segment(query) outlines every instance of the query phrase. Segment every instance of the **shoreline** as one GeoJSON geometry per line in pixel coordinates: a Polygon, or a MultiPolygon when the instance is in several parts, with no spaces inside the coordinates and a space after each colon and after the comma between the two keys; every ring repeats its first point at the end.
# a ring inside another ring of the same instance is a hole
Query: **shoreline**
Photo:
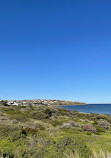
{"type": "Polygon", "coordinates": [[[72,106],[85,105],[89,105],[87,104],[76,104],[72,105],[73,104],[69,105],[50,105],[53,106],[57,106],[55,107],[60,106],[72,106]]]}

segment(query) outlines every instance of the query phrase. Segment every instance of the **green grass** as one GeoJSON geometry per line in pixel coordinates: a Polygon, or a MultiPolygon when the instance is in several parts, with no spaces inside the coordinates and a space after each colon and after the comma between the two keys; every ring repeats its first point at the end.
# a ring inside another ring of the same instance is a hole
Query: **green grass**
{"type": "Polygon", "coordinates": [[[54,107],[41,106],[29,108],[25,107],[8,106],[1,106],[0,111],[0,115],[9,118],[5,121],[0,118],[0,152],[2,156],[6,156],[12,158],[75,158],[96,158],[94,153],[97,153],[99,156],[99,152],[102,151],[105,153],[107,152],[111,153],[111,130],[106,130],[100,127],[96,123],[98,118],[101,118],[110,122],[111,116],[106,115],[86,114],[82,114],[76,111],[70,111],[65,109],[61,109],[54,107]],[[81,127],[85,124],[92,124],[96,128],[97,132],[93,133],[87,131],[83,131],[81,127]],[[71,123],[69,122],[74,121],[80,125],[79,127],[70,126],[70,128],[61,128],[63,123],[71,123]]]}

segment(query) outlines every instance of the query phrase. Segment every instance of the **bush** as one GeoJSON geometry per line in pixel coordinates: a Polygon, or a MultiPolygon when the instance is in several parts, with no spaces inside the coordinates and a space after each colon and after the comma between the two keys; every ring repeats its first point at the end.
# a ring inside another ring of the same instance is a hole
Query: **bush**
{"type": "Polygon", "coordinates": [[[31,122],[26,122],[23,127],[23,129],[35,129],[35,131],[39,129],[41,130],[45,130],[45,127],[43,125],[39,124],[34,124],[31,122]]]}
{"type": "Polygon", "coordinates": [[[0,100],[0,104],[4,106],[9,106],[6,101],[2,100],[1,102],[0,100]]]}
{"type": "Polygon", "coordinates": [[[25,135],[26,137],[27,135],[27,131],[24,129],[22,129],[21,134],[25,135]]]}
{"type": "Polygon", "coordinates": [[[47,107],[45,106],[44,108],[40,110],[42,112],[46,114],[48,114],[49,118],[50,117],[54,116],[58,114],[58,109],[57,109],[53,107],[47,107]]]}
{"type": "Polygon", "coordinates": [[[42,112],[36,111],[37,112],[32,112],[30,115],[31,118],[39,120],[44,119],[45,119],[49,118],[48,114],[46,114],[42,112]]]}
{"type": "Polygon", "coordinates": [[[110,129],[110,124],[107,120],[99,119],[101,120],[97,121],[98,126],[108,130],[110,129]]]}
{"type": "Polygon", "coordinates": [[[32,134],[36,134],[38,130],[34,128],[29,127],[25,127],[27,128],[24,128],[24,131],[27,133],[32,134]]]}
{"type": "Polygon", "coordinates": [[[5,125],[0,125],[0,135],[3,136],[9,136],[10,135],[14,132],[19,130],[19,128],[15,126],[5,125]]]}
{"type": "Polygon", "coordinates": [[[67,128],[65,129],[72,128],[72,125],[69,123],[63,123],[61,127],[62,128],[67,128]]]}
{"type": "Polygon", "coordinates": [[[77,127],[81,127],[81,125],[73,121],[68,121],[70,122],[64,123],[62,124],[61,128],[68,128],[77,127]]]}
{"type": "Polygon", "coordinates": [[[96,128],[97,132],[102,133],[100,132],[105,132],[105,129],[97,126],[96,128]]]}
{"type": "Polygon", "coordinates": [[[97,119],[96,121],[95,119],[93,125],[97,125],[98,123],[97,119]]]}
{"type": "Polygon", "coordinates": [[[64,108],[58,108],[58,114],[61,116],[74,116],[73,113],[73,111],[68,110],[64,108]]]}
{"type": "Polygon", "coordinates": [[[91,133],[89,132],[87,132],[87,135],[91,135],[91,133]]]}
{"type": "Polygon", "coordinates": [[[60,121],[56,120],[52,122],[52,125],[55,126],[60,125],[62,123],[60,121]]]}
{"type": "Polygon", "coordinates": [[[96,129],[93,125],[89,124],[84,125],[82,127],[83,131],[88,131],[89,132],[96,133],[97,130],[96,129]]]}
{"type": "Polygon", "coordinates": [[[104,114],[105,115],[100,114],[96,116],[96,119],[100,120],[101,119],[107,120],[110,124],[111,122],[111,116],[106,115],[104,114]]]}
{"type": "Polygon", "coordinates": [[[45,130],[45,127],[41,125],[39,125],[39,129],[41,130],[45,130]]]}
{"type": "Polygon", "coordinates": [[[37,110],[31,113],[30,114],[31,118],[39,120],[43,119],[47,119],[53,116],[52,115],[54,116],[57,115],[58,111],[56,108],[50,107],[50,108],[44,105],[40,106],[39,106],[35,109],[37,110]]]}
{"type": "Polygon", "coordinates": [[[28,118],[24,117],[26,116],[20,115],[14,115],[12,118],[18,122],[24,122],[28,121],[28,118]]]}
{"type": "Polygon", "coordinates": [[[50,118],[52,115],[52,111],[50,109],[46,109],[45,111],[46,115],[47,113],[50,118]]]}
{"type": "Polygon", "coordinates": [[[80,124],[75,122],[76,121],[69,121],[68,124],[69,122],[72,126],[73,127],[81,127],[81,125],[80,124]]]}

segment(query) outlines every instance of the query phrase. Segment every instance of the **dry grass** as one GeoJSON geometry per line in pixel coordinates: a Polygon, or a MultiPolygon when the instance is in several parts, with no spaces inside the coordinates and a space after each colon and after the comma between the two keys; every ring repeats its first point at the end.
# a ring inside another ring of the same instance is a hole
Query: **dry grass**
{"type": "Polygon", "coordinates": [[[78,153],[77,152],[73,153],[71,152],[70,154],[66,154],[65,157],[66,158],[80,158],[78,153]]]}
{"type": "MultiPolygon", "coordinates": [[[[92,156],[88,157],[91,158],[111,158],[111,153],[106,152],[106,153],[102,150],[101,149],[98,153],[94,151],[93,152],[92,156]]],[[[77,152],[73,153],[71,152],[70,154],[66,154],[65,157],[66,158],[80,158],[79,154],[77,152]]]]}
{"type": "Polygon", "coordinates": [[[94,151],[93,150],[93,155],[89,158],[111,158],[111,153],[106,152],[106,154],[103,150],[99,150],[99,152],[98,153],[94,151]]]}

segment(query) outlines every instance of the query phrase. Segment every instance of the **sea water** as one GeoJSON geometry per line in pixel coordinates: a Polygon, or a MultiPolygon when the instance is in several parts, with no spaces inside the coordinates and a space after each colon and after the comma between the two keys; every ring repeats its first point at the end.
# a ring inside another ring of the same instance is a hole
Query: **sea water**
{"type": "Polygon", "coordinates": [[[75,110],[80,112],[89,113],[94,113],[99,114],[97,113],[102,114],[106,114],[111,115],[111,104],[88,104],[86,105],[74,105],[66,106],[68,105],[64,106],[59,106],[59,108],[65,108],[69,110],[75,110]]]}

